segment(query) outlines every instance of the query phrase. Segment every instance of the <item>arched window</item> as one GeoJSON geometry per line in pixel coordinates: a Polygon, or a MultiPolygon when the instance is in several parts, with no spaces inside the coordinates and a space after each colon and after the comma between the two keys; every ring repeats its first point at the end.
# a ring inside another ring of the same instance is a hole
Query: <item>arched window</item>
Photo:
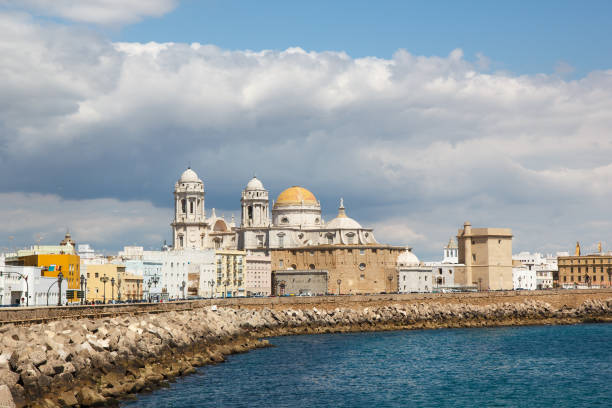
{"type": "Polygon", "coordinates": [[[182,213],[186,213],[186,201],[187,200],[183,199],[181,201],[181,207],[182,213]]]}

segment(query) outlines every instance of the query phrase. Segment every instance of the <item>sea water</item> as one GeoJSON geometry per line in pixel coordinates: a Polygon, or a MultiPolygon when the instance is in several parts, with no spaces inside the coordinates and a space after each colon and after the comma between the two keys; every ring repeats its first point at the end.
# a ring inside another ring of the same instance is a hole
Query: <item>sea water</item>
{"type": "Polygon", "coordinates": [[[288,336],[269,339],[276,347],[255,350],[245,354],[229,356],[224,364],[199,368],[197,373],[180,379],[166,388],[141,396],[136,400],[123,403],[124,407],[438,407],[612,407],[612,324],[586,324],[567,326],[534,326],[494,328],[426,330],[288,336]]]}

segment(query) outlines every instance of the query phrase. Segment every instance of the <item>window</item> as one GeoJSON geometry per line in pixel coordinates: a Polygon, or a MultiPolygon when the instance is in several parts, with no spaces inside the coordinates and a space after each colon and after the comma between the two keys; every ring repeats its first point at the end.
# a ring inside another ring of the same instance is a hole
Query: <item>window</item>
{"type": "Polygon", "coordinates": [[[314,264],[310,264],[309,267],[312,271],[313,270],[315,269],[315,265],[314,264]]]}
{"type": "Polygon", "coordinates": [[[186,213],[186,201],[187,200],[183,199],[181,201],[181,207],[182,213],[186,213]]]}
{"type": "Polygon", "coordinates": [[[476,254],[472,254],[473,262],[476,262],[476,254]]]}
{"type": "Polygon", "coordinates": [[[99,273],[97,271],[95,274],[95,278],[98,278],[99,277],[99,273]]]}
{"type": "Polygon", "coordinates": [[[282,268],[283,268],[283,260],[279,260],[279,267],[282,268]]]}
{"type": "Polygon", "coordinates": [[[406,276],[404,275],[403,277],[403,281],[405,281],[406,280],[406,276]]]}
{"type": "Polygon", "coordinates": [[[364,269],[365,271],[366,265],[365,263],[364,263],[360,263],[359,265],[359,269],[363,271],[364,269]]]}
{"type": "Polygon", "coordinates": [[[287,217],[283,217],[281,220],[281,223],[286,224],[290,221],[288,219],[287,217]]]}
{"type": "Polygon", "coordinates": [[[192,213],[193,215],[194,209],[194,202],[192,201],[190,201],[190,213],[192,213]]]}
{"type": "Polygon", "coordinates": [[[361,249],[359,250],[360,254],[361,255],[365,255],[365,249],[361,249]]]}
{"type": "Polygon", "coordinates": [[[278,242],[279,248],[283,248],[284,246],[284,234],[282,233],[280,234],[278,234],[278,242]]]}

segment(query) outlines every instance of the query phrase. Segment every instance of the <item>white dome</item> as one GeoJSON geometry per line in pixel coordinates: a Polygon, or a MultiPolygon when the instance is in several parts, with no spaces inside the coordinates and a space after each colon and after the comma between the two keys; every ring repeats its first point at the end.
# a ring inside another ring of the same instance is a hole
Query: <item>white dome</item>
{"type": "Polygon", "coordinates": [[[362,229],[362,226],[358,222],[351,218],[346,215],[345,209],[343,204],[343,200],[341,197],[340,202],[339,211],[337,217],[333,219],[325,225],[325,228],[330,229],[362,229]]]}
{"type": "Polygon", "coordinates": [[[247,191],[255,191],[264,190],[264,187],[261,181],[254,176],[248,183],[245,189],[247,191]]]}
{"type": "Polygon", "coordinates": [[[201,181],[195,171],[194,171],[190,168],[189,168],[183,172],[179,180],[180,183],[189,182],[201,182],[201,181]]]}
{"type": "Polygon", "coordinates": [[[404,250],[398,257],[397,262],[399,265],[406,266],[415,266],[420,264],[420,262],[418,258],[413,252],[409,250],[404,250]]]}
{"type": "Polygon", "coordinates": [[[362,226],[358,222],[353,219],[346,216],[338,216],[327,223],[325,226],[326,229],[362,229],[362,226]]]}

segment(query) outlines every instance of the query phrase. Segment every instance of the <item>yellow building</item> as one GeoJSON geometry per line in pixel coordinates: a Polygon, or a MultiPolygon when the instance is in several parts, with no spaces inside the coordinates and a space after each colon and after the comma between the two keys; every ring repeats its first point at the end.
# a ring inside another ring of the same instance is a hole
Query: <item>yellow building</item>
{"type": "Polygon", "coordinates": [[[558,263],[559,278],[558,285],[565,288],[578,287],[608,287],[612,286],[612,253],[603,253],[599,246],[599,253],[585,255],[581,255],[579,243],[576,244],[575,256],[558,256],[558,263]]]}
{"type": "Polygon", "coordinates": [[[117,300],[118,296],[119,272],[119,268],[126,269],[116,264],[106,263],[108,264],[84,264],[83,268],[87,278],[87,287],[86,300],[92,302],[108,302],[112,300],[117,300]]]}
{"type": "Polygon", "coordinates": [[[72,254],[33,254],[29,255],[18,256],[12,259],[7,259],[6,263],[10,265],[31,266],[42,267],[41,275],[47,277],[58,277],[60,272],[68,284],[67,301],[71,303],[80,301],[77,296],[77,291],[80,290],[80,256],[72,254]]]}
{"type": "Polygon", "coordinates": [[[236,297],[245,296],[244,274],[246,251],[232,250],[218,250],[215,252],[216,262],[216,268],[217,276],[215,288],[216,297],[236,297]]]}
{"type": "Polygon", "coordinates": [[[472,228],[470,223],[466,222],[463,229],[459,230],[457,235],[459,251],[458,262],[466,267],[456,271],[455,283],[467,286],[476,286],[480,290],[513,290],[512,263],[512,230],[505,228],[472,228]]]}
{"type": "Polygon", "coordinates": [[[121,300],[139,300],[143,299],[143,276],[126,273],[122,275],[120,283],[121,295],[121,300]]]}

